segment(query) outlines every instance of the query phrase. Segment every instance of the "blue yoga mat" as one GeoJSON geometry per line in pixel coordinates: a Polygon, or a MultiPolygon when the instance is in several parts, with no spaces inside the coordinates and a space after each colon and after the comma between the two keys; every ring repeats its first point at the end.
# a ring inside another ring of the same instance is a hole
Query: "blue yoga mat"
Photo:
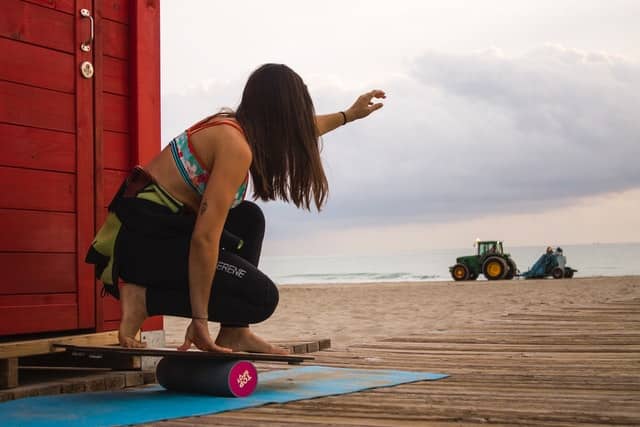
{"type": "Polygon", "coordinates": [[[244,398],[229,398],[169,392],[159,386],[155,386],[125,391],[72,394],[27,398],[0,404],[0,424],[5,427],[14,426],[28,427],[43,426],[113,426],[148,422],[185,417],[212,414],[237,409],[259,406],[269,403],[281,403],[324,396],[344,394],[368,389],[426,380],[442,379],[448,375],[403,371],[335,368],[318,366],[307,366],[286,370],[266,372],[260,375],[258,388],[251,396],[244,398]]]}

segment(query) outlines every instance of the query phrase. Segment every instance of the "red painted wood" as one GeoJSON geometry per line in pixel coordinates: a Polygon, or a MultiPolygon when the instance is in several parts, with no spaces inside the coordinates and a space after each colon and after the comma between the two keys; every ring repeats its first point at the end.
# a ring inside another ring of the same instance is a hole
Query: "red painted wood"
{"type": "Polygon", "coordinates": [[[75,132],[75,114],[74,95],[12,83],[0,80],[0,97],[3,101],[0,105],[0,122],[70,132],[75,132]]]}
{"type": "Polygon", "coordinates": [[[66,13],[73,14],[74,12],[74,0],[24,0],[24,1],[35,4],[50,8],[61,11],[66,13]]]}
{"type": "Polygon", "coordinates": [[[46,304],[42,305],[32,304],[22,306],[3,306],[0,312],[0,335],[10,335],[32,333],[45,331],[49,332],[78,329],[77,314],[77,304],[46,304]]]}
{"type": "Polygon", "coordinates": [[[144,2],[135,2],[134,10],[132,14],[133,36],[131,40],[132,62],[132,81],[135,82],[131,89],[133,99],[132,138],[134,142],[134,150],[133,159],[136,164],[145,164],[153,158],[160,150],[160,36],[160,5],[158,0],[149,0],[144,2]]]}
{"type": "MultiPolygon", "coordinates": [[[[95,135],[94,146],[94,175],[95,181],[93,198],[94,204],[95,225],[97,229],[101,227],[106,217],[106,210],[103,205],[104,191],[104,166],[105,162],[104,121],[104,84],[106,77],[104,48],[105,42],[105,29],[103,15],[103,10],[104,2],[97,2],[95,6],[96,24],[96,35],[94,49],[95,60],[96,69],[99,70],[94,79],[94,118],[95,135]]],[[[102,286],[99,282],[94,291],[95,299],[95,308],[96,330],[100,331],[104,330],[104,298],[100,295],[102,286]]]]}
{"type": "Polygon", "coordinates": [[[129,19],[129,0],[102,0],[102,15],[104,18],[120,22],[121,23],[128,23],[129,19]]]}
{"type": "Polygon", "coordinates": [[[120,23],[108,20],[102,20],[102,30],[104,34],[104,54],[112,57],[126,59],[129,54],[128,39],[129,41],[128,26],[120,23]]]}
{"type": "Polygon", "coordinates": [[[128,134],[105,131],[104,134],[104,164],[105,168],[127,171],[132,167],[131,160],[131,156],[130,139],[128,134]]]}
{"type": "Polygon", "coordinates": [[[104,91],[114,94],[127,95],[129,91],[128,64],[127,61],[121,59],[110,57],[104,57],[103,68],[102,66],[104,81],[104,91]]]}
{"type": "Polygon", "coordinates": [[[68,173],[41,171],[8,167],[0,167],[0,181],[4,190],[0,193],[0,208],[6,208],[71,212],[75,212],[75,176],[68,173]]]}
{"type": "Polygon", "coordinates": [[[4,276],[0,290],[0,294],[27,294],[50,293],[71,293],[76,291],[75,254],[35,253],[0,253],[0,269],[4,276]]]}
{"type": "MultiPolygon", "coordinates": [[[[134,164],[145,164],[153,158],[160,150],[160,4],[158,0],[149,0],[142,2],[132,2],[130,19],[131,31],[130,45],[131,55],[130,93],[132,105],[131,116],[132,159],[134,164]]],[[[145,330],[163,330],[163,318],[159,316],[144,325],[145,330]]]]}
{"type": "Polygon", "coordinates": [[[129,98],[127,97],[105,93],[103,97],[103,101],[104,115],[103,120],[104,126],[104,130],[120,132],[129,132],[129,98]]]}
{"type": "Polygon", "coordinates": [[[102,301],[104,313],[103,315],[105,321],[119,320],[121,317],[120,301],[110,296],[105,296],[107,297],[102,298],[102,301]]]}
{"type": "Polygon", "coordinates": [[[75,172],[76,161],[75,138],[73,134],[5,124],[0,124],[0,165],[5,166],[23,167],[68,172],[75,172]]]}
{"type": "MultiPolygon", "coordinates": [[[[51,9],[18,0],[1,0],[0,5],[0,36],[59,50],[71,53],[75,52],[74,37],[74,16],[51,9]]],[[[84,38],[88,36],[89,31],[88,24],[85,30],[84,38]]]]}
{"type": "Polygon", "coordinates": [[[72,55],[4,38],[0,38],[0,76],[0,80],[6,80],[70,93],[74,91],[73,79],[74,75],[74,63],[72,55]]]}
{"type": "Polygon", "coordinates": [[[67,213],[28,211],[5,209],[0,209],[0,224],[2,224],[2,233],[0,237],[0,252],[20,252],[24,251],[37,252],[75,252],[75,215],[67,213]]]}
{"type": "Polygon", "coordinates": [[[58,293],[54,294],[47,293],[43,294],[30,294],[8,295],[0,295],[0,306],[15,306],[38,305],[51,304],[60,305],[75,304],[75,295],[72,293],[58,293]]]}
{"type": "Polygon", "coordinates": [[[128,172],[124,171],[105,169],[104,172],[104,193],[103,206],[105,207],[109,205],[114,196],[126,177],[128,172]]]}
{"type": "MultiPolygon", "coordinates": [[[[77,215],[75,239],[77,262],[76,271],[78,282],[78,309],[77,314],[79,327],[84,328],[95,327],[96,285],[94,274],[94,268],[84,262],[86,251],[94,237],[95,229],[94,207],[95,201],[93,194],[95,182],[94,175],[94,94],[93,79],[85,79],[78,71],[75,81],[76,92],[75,103],[75,119],[77,156],[76,171],[77,185],[76,200],[77,215]]],[[[86,38],[87,19],[79,17],[75,20],[76,30],[75,46],[79,46],[86,38]]],[[[95,46],[92,46],[92,51],[84,52],[79,48],[75,50],[75,65],[78,70],[83,61],[94,61],[95,46]]],[[[92,0],[76,0],[76,9],[87,8],[95,15],[92,0]]]]}
{"type": "Polygon", "coordinates": [[[118,330],[120,322],[119,320],[114,320],[116,321],[105,321],[102,323],[103,327],[102,327],[101,331],[105,331],[118,330]]]}
{"type": "Polygon", "coordinates": [[[153,316],[147,319],[146,319],[142,326],[142,331],[146,331],[161,330],[163,329],[163,316],[153,316]]]}

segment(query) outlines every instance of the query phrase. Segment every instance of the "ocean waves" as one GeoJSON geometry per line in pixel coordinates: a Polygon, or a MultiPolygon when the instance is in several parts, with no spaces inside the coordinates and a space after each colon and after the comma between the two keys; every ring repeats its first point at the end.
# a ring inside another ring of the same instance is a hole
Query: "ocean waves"
{"type": "Polygon", "coordinates": [[[296,284],[325,283],[350,283],[373,282],[394,282],[417,281],[427,281],[444,280],[442,276],[435,274],[420,274],[405,272],[382,273],[378,272],[359,272],[355,273],[318,273],[296,274],[290,274],[272,277],[277,284],[296,284]]]}

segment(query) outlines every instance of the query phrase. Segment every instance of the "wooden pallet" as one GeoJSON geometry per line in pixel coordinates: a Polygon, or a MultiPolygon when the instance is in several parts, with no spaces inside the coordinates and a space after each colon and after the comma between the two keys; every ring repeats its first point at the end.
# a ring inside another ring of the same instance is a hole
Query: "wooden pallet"
{"type": "MultiPolygon", "coordinates": [[[[108,332],[96,333],[78,335],[50,337],[46,338],[17,341],[0,343],[0,389],[16,388],[19,384],[19,360],[30,358],[37,356],[64,352],[64,349],[54,347],[53,343],[60,343],[78,345],[112,345],[118,342],[117,335],[117,331],[112,331],[108,332]]],[[[135,361],[131,359],[131,366],[135,365],[135,361]]]]}

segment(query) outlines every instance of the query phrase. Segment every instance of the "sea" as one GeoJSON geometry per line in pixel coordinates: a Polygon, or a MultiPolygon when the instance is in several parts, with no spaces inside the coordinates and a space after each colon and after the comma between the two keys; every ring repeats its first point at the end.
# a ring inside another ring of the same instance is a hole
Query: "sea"
{"type": "MultiPolygon", "coordinates": [[[[341,256],[266,256],[262,258],[260,268],[278,284],[305,284],[316,283],[320,284],[341,283],[417,281],[435,281],[452,280],[448,268],[455,263],[456,257],[474,254],[474,248],[462,249],[442,249],[400,254],[341,256]]],[[[578,270],[574,277],[614,276],[640,275],[640,243],[626,243],[624,244],[598,244],[562,246],[568,266],[578,270]]],[[[545,250],[546,246],[510,247],[505,249],[516,262],[520,272],[526,271],[535,263],[545,250]]]]}

